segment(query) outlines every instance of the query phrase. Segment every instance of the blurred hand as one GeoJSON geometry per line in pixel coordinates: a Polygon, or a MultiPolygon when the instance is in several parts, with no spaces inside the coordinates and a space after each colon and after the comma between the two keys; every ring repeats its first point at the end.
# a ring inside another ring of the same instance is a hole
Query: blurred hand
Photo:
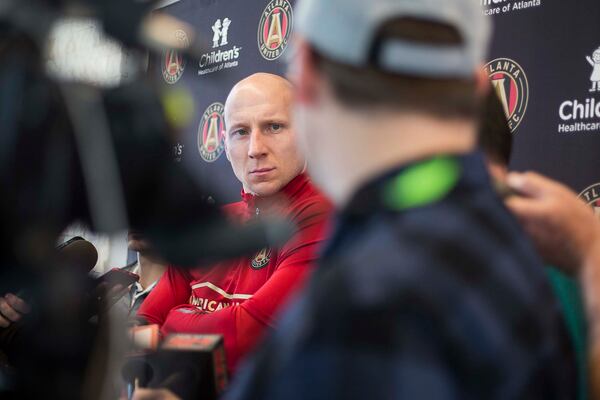
{"type": "Polygon", "coordinates": [[[168,389],[151,389],[139,388],[134,391],[133,400],[182,400],[168,389]]]}
{"type": "Polygon", "coordinates": [[[129,287],[124,286],[120,284],[117,284],[113,286],[110,285],[106,282],[102,282],[96,286],[94,290],[92,295],[99,300],[99,312],[102,314],[108,312],[113,305],[122,297],[129,291],[129,287]]]}
{"type": "Polygon", "coordinates": [[[506,202],[508,207],[517,217],[534,242],[537,250],[544,260],[570,274],[577,274],[594,247],[600,245],[600,222],[596,218],[591,208],[577,197],[577,195],[565,186],[557,182],[536,173],[528,172],[526,173],[509,173],[507,180],[507,185],[519,195],[507,197],[506,202]]]}
{"type": "Polygon", "coordinates": [[[9,293],[4,296],[0,298],[0,327],[4,328],[8,327],[13,323],[19,321],[23,315],[30,312],[30,308],[28,304],[22,299],[11,293],[9,293]]]}

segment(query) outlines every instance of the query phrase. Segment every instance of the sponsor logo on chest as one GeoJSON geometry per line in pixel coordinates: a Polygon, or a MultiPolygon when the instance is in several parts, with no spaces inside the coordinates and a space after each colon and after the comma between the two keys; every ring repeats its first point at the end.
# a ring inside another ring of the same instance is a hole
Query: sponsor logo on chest
{"type": "Polygon", "coordinates": [[[254,295],[250,294],[230,293],[210,282],[203,282],[192,285],[192,294],[188,302],[201,310],[208,313],[217,311],[227,307],[236,306],[251,298],[254,295]]]}

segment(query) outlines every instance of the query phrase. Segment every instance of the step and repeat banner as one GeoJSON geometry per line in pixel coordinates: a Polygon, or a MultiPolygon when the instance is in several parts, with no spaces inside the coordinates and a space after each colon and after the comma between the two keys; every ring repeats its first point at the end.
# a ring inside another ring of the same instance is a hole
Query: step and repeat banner
{"type": "MultiPolygon", "coordinates": [[[[538,171],[568,184],[588,203],[600,207],[600,0],[561,1],[555,0],[472,0],[481,3],[483,13],[494,22],[495,30],[491,51],[485,68],[503,104],[514,138],[512,169],[538,171]]],[[[164,85],[186,88],[192,94],[195,109],[193,119],[174,149],[176,160],[186,164],[199,180],[215,188],[215,196],[221,203],[239,200],[240,185],[234,176],[224,153],[223,140],[223,104],[230,89],[239,80],[255,72],[285,73],[284,60],[294,22],[294,0],[181,0],[163,9],[191,24],[207,43],[206,52],[195,65],[187,65],[175,51],[153,61],[155,73],[161,75],[164,85]]],[[[181,41],[189,40],[182,31],[172,32],[181,41]]]]}

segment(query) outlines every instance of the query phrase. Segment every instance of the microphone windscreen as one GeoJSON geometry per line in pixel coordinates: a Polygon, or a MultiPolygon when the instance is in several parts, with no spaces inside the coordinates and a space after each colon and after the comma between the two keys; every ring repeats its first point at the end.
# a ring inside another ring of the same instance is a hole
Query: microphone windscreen
{"type": "Polygon", "coordinates": [[[62,244],[58,248],[59,258],[62,263],[79,268],[88,272],[94,268],[98,259],[98,252],[94,245],[90,242],[80,237],[76,237],[62,244]]]}

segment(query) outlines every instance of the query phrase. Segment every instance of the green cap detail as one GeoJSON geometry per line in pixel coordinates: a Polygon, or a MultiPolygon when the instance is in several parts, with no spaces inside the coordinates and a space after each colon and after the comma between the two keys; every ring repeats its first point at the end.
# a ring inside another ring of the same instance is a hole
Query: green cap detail
{"type": "Polygon", "coordinates": [[[460,165],[454,158],[448,157],[436,157],[416,164],[399,173],[387,186],[384,191],[384,201],[387,206],[393,209],[399,210],[403,210],[426,205],[440,200],[448,194],[455,186],[459,179],[461,171],[460,165]]]}

